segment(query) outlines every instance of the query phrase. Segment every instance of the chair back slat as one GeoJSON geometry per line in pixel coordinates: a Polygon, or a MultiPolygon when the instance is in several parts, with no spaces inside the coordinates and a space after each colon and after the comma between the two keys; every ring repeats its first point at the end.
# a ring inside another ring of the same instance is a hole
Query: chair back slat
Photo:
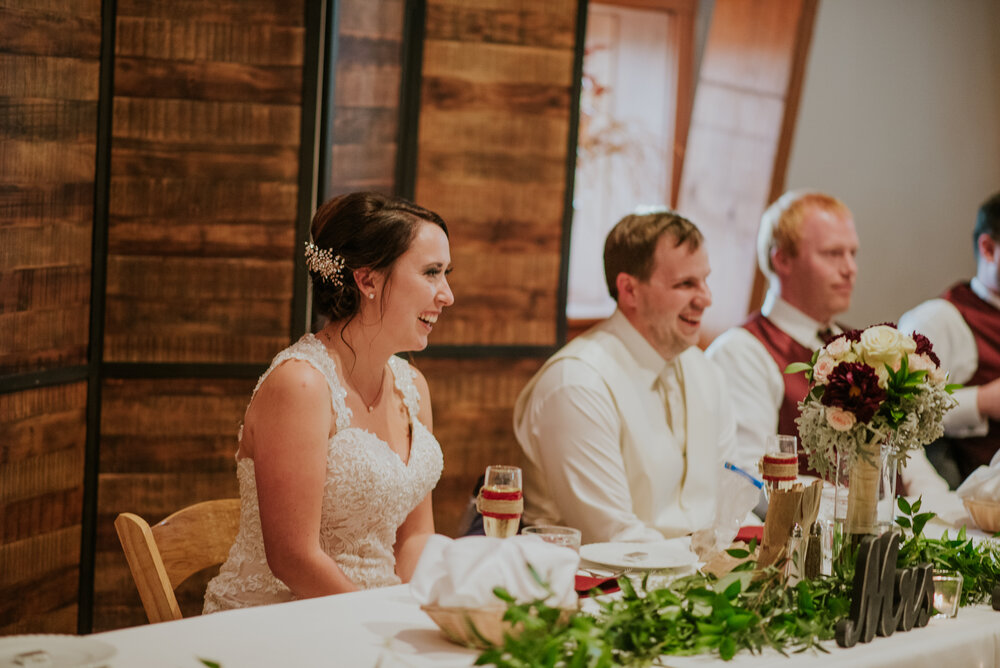
{"type": "Polygon", "coordinates": [[[240,499],[221,499],[198,503],[175,512],[153,527],[140,517],[131,513],[121,513],[115,521],[115,526],[145,611],[151,623],[180,619],[182,615],[173,590],[190,576],[208,567],[220,564],[225,560],[238,532],[240,508],[240,499]]]}
{"type": "Polygon", "coordinates": [[[240,500],[235,498],[209,501],[193,505],[176,512],[151,528],[171,584],[175,589],[190,576],[210,566],[221,564],[226,560],[239,528],[240,500]]]}

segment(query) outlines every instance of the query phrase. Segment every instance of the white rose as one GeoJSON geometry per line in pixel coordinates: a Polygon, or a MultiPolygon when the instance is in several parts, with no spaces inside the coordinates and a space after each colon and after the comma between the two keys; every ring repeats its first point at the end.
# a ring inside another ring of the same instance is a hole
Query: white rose
{"type": "Polygon", "coordinates": [[[895,328],[887,325],[881,325],[867,328],[861,335],[859,344],[862,357],[865,362],[877,370],[885,364],[898,370],[902,356],[915,352],[916,344],[912,338],[903,334],[895,328]]]}
{"type": "Polygon", "coordinates": [[[813,381],[822,384],[826,384],[830,374],[838,363],[828,355],[821,355],[817,360],[813,367],[813,381]]]}
{"type": "Polygon", "coordinates": [[[834,429],[841,432],[849,431],[856,423],[856,418],[854,414],[850,412],[834,406],[830,406],[826,408],[826,419],[828,424],[834,429]]]}
{"type": "Polygon", "coordinates": [[[888,385],[889,377],[889,373],[883,364],[878,366],[872,367],[878,379],[878,385],[883,389],[887,389],[888,385]]]}
{"type": "Polygon", "coordinates": [[[929,377],[932,383],[936,385],[944,385],[948,379],[948,374],[940,367],[935,365],[929,372],[929,377]]]}
{"type": "Polygon", "coordinates": [[[846,337],[842,336],[830,342],[825,348],[826,353],[831,356],[839,358],[851,350],[851,342],[846,337]]]}

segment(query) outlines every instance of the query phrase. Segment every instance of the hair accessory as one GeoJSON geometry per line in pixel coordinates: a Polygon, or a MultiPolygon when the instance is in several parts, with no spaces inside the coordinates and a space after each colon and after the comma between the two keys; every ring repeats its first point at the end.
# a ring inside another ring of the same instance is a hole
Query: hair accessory
{"type": "Polygon", "coordinates": [[[335,286],[343,286],[342,271],[345,265],[345,260],[340,254],[335,255],[330,249],[321,249],[311,241],[305,243],[305,255],[307,268],[335,286]]]}

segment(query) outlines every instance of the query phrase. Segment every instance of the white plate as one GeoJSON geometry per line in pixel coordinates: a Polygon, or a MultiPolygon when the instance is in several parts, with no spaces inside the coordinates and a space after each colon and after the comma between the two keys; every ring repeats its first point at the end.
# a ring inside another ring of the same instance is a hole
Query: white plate
{"type": "Polygon", "coordinates": [[[690,549],[690,537],[681,537],[652,543],[618,542],[596,543],[581,546],[580,553],[582,558],[599,565],[616,568],[625,568],[654,570],[685,567],[697,562],[697,557],[690,549]]]}
{"type": "Polygon", "coordinates": [[[0,637],[0,668],[18,668],[36,666],[48,668],[95,668],[108,665],[108,660],[117,653],[114,647],[106,643],[84,636],[48,634],[0,637]]]}

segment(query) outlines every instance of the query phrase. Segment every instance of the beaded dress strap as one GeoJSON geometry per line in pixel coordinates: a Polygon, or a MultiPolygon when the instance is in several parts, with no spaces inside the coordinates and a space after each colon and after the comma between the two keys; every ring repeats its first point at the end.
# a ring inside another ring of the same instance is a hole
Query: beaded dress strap
{"type": "Polygon", "coordinates": [[[396,356],[390,356],[389,365],[393,373],[395,386],[401,394],[409,415],[410,423],[418,421],[420,397],[414,382],[414,372],[406,361],[396,356]]]}
{"type": "Polygon", "coordinates": [[[294,344],[279,353],[273,360],[269,367],[258,381],[252,396],[256,395],[257,391],[270,373],[281,364],[291,359],[305,361],[318,370],[327,382],[331,395],[331,403],[336,419],[337,432],[349,428],[352,416],[352,411],[346,404],[346,391],[339,382],[334,361],[321,341],[312,334],[306,334],[294,344]]]}

